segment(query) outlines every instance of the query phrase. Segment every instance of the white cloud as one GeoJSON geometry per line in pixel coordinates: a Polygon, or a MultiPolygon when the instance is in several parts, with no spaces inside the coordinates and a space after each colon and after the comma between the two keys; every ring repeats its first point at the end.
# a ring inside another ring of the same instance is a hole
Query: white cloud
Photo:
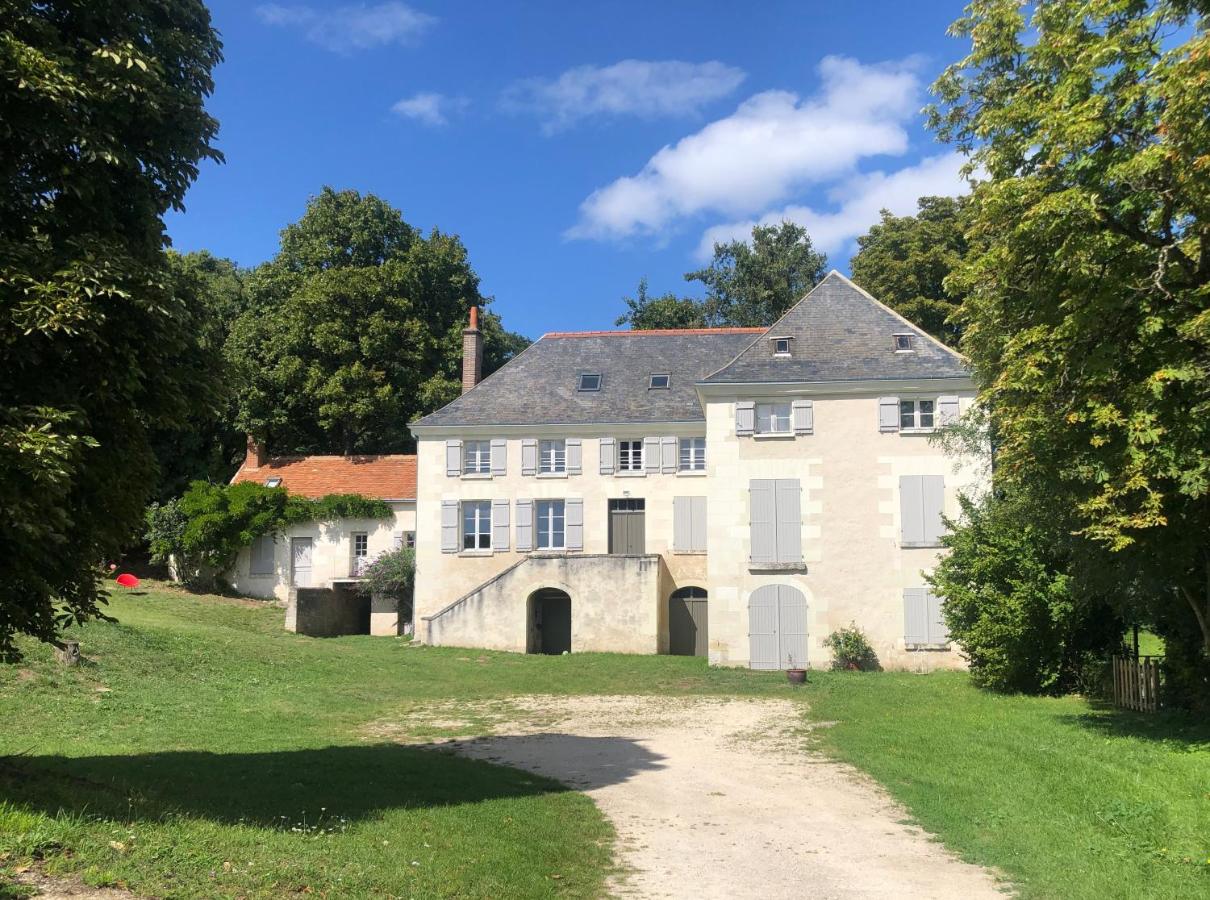
{"type": "Polygon", "coordinates": [[[436,23],[437,18],[395,0],[371,5],[364,3],[317,9],[313,6],[269,4],[258,6],[255,12],[265,25],[298,28],[308,40],[335,52],[348,52],[392,44],[407,44],[436,23]]]}
{"type": "Polygon", "coordinates": [[[659,232],[688,217],[712,212],[734,217],[754,214],[786,199],[796,189],[814,183],[825,183],[848,174],[863,157],[906,152],[909,138],[902,124],[919,112],[920,82],[915,59],[869,66],[845,57],[826,57],[819,65],[822,86],[818,93],[806,99],[787,91],[768,91],[749,98],[730,116],[716,121],[656,153],[638,174],[620,178],[593,193],[581,204],[579,222],[566,233],[571,238],[617,238],[659,232]]]}
{"type": "Polygon", "coordinates": [[[854,240],[879,220],[880,211],[885,208],[895,215],[913,215],[917,210],[917,198],[924,196],[955,196],[967,192],[968,186],[959,171],[966,160],[960,153],[947,153],[924,159],[920,163],[889,173],[877,171],[848,178],[828,191],[828,199],[837,206],[833,211],[818,211],[806,206],[792,205],[766,213],[758,218],[717,225],[706,230],[697,249],[698,258],[709,259],[715,243],[749,239],[754,226],[790,221],[805,226],[817,248],[832,254],[848,249],[854,240]]]}
{"type": "Polygon", "coordinates": [[[469,102],[465,97],[450,97],[436,92],[420,92],[412,96],[397,101],[391,108],[394,113],[403,117],[413,119],[430,126],[441,126],[447,124],[450,116],[465,109],[469,102]]]}
{"type": "Polygon", "coordinates": [[[554,79],[524,79],[506,89],[502,103],[506,109],[535,113],[543,119],[543,131],[553,133],[588,117],[630,115],[645,117],[695,115],[706,104],[731,94],[747,76],[742,70],[717,61],[694,63],[679,61],[648,61],[628,59],[609,66],[584,65],[567,70],[554,79]]]}

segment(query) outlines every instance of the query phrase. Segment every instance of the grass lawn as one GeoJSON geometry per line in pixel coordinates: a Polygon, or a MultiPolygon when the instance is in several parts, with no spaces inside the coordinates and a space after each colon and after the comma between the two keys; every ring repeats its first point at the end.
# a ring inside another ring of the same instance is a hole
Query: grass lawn
{"type": "Polygon", "coordinates": [[[322,896],[592,896],[600,894],[613,851],[611,829],[586,797],[525,773],[375,739],[367,725],[403,717],[428,703],[535,693],[648,693],[777,696],[809,701],[821,747],[865,769],[889,788],[923,824],[966,858],[1000,867],[1028,897],[1203,897],[1210,894],[1210,729],[1170,717],[1123,716],[1095,710],[1078,699],[1001,698],[977,692],[959,675],[920,676],[813,673],[810,687],[794,692],[779,674],[708,668],[698,659],[588,654],[548,658],[422,647],[382,638],[307,639],[281,632],[281,610],[152,588],[115,597],[112,609],[121,624],[95,623],[77,631],[89,664],[75,670],[59,668],[46,648],[28,644],[29,658],[19,666],[0,666],[0,871],[43,857],[47,870],[78,871],[90,882],[124,884],[141,893],[172,896],[272,896],[308,890],[322,896]]]}

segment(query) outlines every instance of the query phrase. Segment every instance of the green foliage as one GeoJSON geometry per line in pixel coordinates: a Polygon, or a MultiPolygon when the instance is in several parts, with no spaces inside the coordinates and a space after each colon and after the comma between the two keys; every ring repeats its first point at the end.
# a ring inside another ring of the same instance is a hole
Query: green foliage
{"type": "Polygon", "coordinates": [[[962,303],[963,295],[947,292],[944,279],[964,260],[967,250],[962,220],[965,201],[959,197],[919,197],[917,214],[913,216],[895,216],[885,209],[881,213],[881,221],[857,240],[860,249],[850,262],[853,280],[881,301],[944,343],[957,347],[962,335],[962,326],[952,315],[962,303]]]}
{"type": "Polygon", "coordinates": [[[825,638],[824,644],[833,654],[832,668],[838,670],[881,671],[881,665],[863,630],[854,623],[836,630],[825,638]]]}
{"type": "Polygon", "coordinates": [[[372,561],[364,572],[360,588],[364,592],[393,598],[403,603],[411,599],[415,577],[415,553],[413,548],[402,547],[395,550],[382,554],[372,561]]]}
{"type": "MultiPolygon", "coordinates": [[[[233,326],[226,353],[238,376],[237,426],[266,440],[277,453],[349,453],[398,452],[413,445],[406,423],[456,397],[460,385],[461,337],[471,306],[487,303],[460,239],[434,230],[426,237],[404,221],[400,212],[375,196],[326,188],[309,203],[303,218],[283,230],[280,252],[274,259],[253,271],[247,278],[248,308],[233,326]]],[[[502,330],[497,316],[484,315],[485,371],[504,362],[525,340],[502,330]]]]}
{"type": "Polygon", "coordinates": [[[164,251],[163,214],[180,206],[202,160],[222,158],[212,145],[218,123],[202,108],[222,53],[206,9],[199,0],[130,0],[120,3],[50,1],[36,4],[5,3],[0,34],[0,292],[0,509],[0,657],[13,655],[13,634],[23,632],[52,641],[62,625],[99,614],[97,563],[116,556],[138,528],[157,467],[148,431],[168,426],[218,402],[214,373],[194,364],[206,320],[175,284],[164,251]]]}
{"type": "Polygon", "coordinates": [[[635,297],[623,297],[628,311],[616,320],[615,325],[626,325],[636,330],[681,329],[706,327],[704,304],[700,301],[686,297],[681,298],[670,292],[657,297],[649,297],[647,280],[644,276],[640,281],[635,297]]]}
{"type": "Polygon", "coordinates": [[[972,678],[977,685],[1000,691],[1034,693],[1060,693],[1085,686],[1095,670],[1096,663],[1121,644],[1124,626],[1103,601],[1078,590],[1072,576],[1073,539],[1062,531],[1062,522],[1045,516],[1045,507],[987,494],[977,502],[961,496],[962,516],[942,540],[948,550],[927,580],[945,600],[944,611],[951,638],[958,643],[969,662],[972,678]]]}

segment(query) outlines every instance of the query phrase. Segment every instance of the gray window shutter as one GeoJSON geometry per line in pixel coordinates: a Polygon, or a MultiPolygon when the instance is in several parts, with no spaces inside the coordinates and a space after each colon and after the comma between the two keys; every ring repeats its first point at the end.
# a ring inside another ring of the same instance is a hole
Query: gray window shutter
{"type": "Polygon", "coordinates": [[[503,439],[492,439],[491,444],[490,467],[493,476],[504,476],[507,472],[507,442],[503,439]]]}
{"type": "Polygon", "coordinates": [[[771,479],[751,479],[750,484],[750,557],[753,564],[772,563],[777,561],[775,486],[776,482],[771,479]]]}
{"type": "Polygon", "coordinates": [[[939,546],[944,529],[942,518],[944,510],[944,476],[929,475],[921,477],[923,542],[929,546],[939,546]]]}
{"type": "Polygon", "coordinates": [[[927,590],[923,588],[905,588],[903,592],[904,612],[904,625],[905,643],[909,645],[923,645],[929,643],[927,605],[927,590]]]}
{"type": "Polygon", "coordinates": [[[462,458],[462,440],[447,440],[446,445],[446,460],[447,476],[454,477],[461,475],[463,463],[462,458]]]}
{"type": "Polygon", "coordinates": [[[510,504],[507,499],[492,501],[492,550],[509,550],[509,508],[510,504]]]}
{"type": "Polygon", "coordinates": [[[459,506],[458,501],[445,499],[442,503],[441,520],[441,540],[442,552],[449,553],[459,552],[459,506]]]}
{"type": "Polygon", "coordinates": [[[926,606],[927,617],[928,643],[937,646],[947,646],[950,642],[949,634],[942,608],[942,598],[926,590],[927,599],[926,606]]]}
{"type": "Polygon", "coordinates": [[[660,449],[661,439],[658,437],[645,437],[643,451],[644,455],[644,468],[649,473],[658,473],[661,468],[661,453],[660,449]]]}
{"type": "Polygon", "coordinates": [[[403,548],[404,544],[404,533],[400,531],[393,532],[393,549],[396,550],[403,548]]]}
{"type": "Polygon", "coordinates": [[[880,397],[879,402],[879,431],[884,432],[895,432],[899,430],[899,397],[880,397]]]}
{"type": "Polygon", "coordinates": [[[565,442],[565,450],[566,470],[568,475],[579,475],[582,471],[582,443],[580,439],[567,439],[565,442]]]}
{"type": "Polygon", "coordinates": [[[793,426],[795,434],[802,435],[808,435],[813,433],[813,402],[808,399],[795,399],[792,404],[793,426]]]}
{"type": "Polygon", "coordinates": [[[796,563],[802,561],[801,533],[802,529],[801,514],[801,491],[799,479],[777,479],[776,484],[776,561],[782,563],[796,563]]]}
{"type": "Polygon", "coordinates": [[[516,550],[522,552],[532,551],[534,544],[533,520],[534,510],[533,499],[517,499],[516,504],[516,550]]]}
{"type": "Polygon", "coordinates": [[[521,451],[522,449],[522,475],[536,475],[537,471],[537,452],[538,448],[536,439],[527,438],[522,440],[521,451]]]}
{"type": "Polygon", "coordinates": [[[960,417],[960,402],[958,396],[940,396],[937,401],[938,419],[938,424],[942,426],[952,425],[957,422],[960,417]]]}
{"type": "Polygon", "coordinates": [[[583,533],[584,529],[583,506],[583,500],[578,498],[565,500],[565,546],[568,551],[583,551],[583,533]]]}
{"type": "Polygon", "coordinates": [[[661,466],[663,474],[676,474],[678,467],[678,447],[677,438],[672,436],[666,436],[661,438],[661,466]]]}
{"type": "Polygon", "coordinates": [[[600,468],[600,474],[606,475],[614,473],[616,465],[616,440],[613,438],[601,438],[599,444],[600,468]]]}
{"type": "Polygon", "coordinates": [[[705,553],[707,548],[706,533],[707,520],[706,511],[706,503],[707,499],[704,495],[691,498],[691,551],[705,553]]]}
{"type": "Polygon", "coordinates": [[[926,545],[923,488],[923,478],[919,476],[905,476],[900,477],[899,485],[901,510],[901,547],[917,547],[926,545]]]}
{"type": "Polygon", "coordinates": [[[684,553],[692,551],[692,497],[674,497],[674,525],[673,548],[674,552],[684,553]]]}
{"type": "Polygon", "coordinates": [[[249,575],[270,575],[274,573],[275,565],[275,539],[273,534],[266,534],[258,537],[253,541],[250,550],[250,560],[249,575]]]}
{"type": "Polygon", "coordinates": [[[750,436],[754,434],[755,426],[755,401],[737,401],[736,406],[736,436],[750,436]]]}

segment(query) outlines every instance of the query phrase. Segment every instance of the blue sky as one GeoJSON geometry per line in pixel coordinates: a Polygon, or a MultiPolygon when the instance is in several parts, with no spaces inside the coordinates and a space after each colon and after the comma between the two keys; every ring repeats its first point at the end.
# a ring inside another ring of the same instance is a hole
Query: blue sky
{"type": "Polygon", "coordinates": [[[959,192],[958,159],[926,133],[920,113],[932,78],[965,49],[944,31],[961,10],[960,2],[761,3],[477,3],[467,2],[265,3],[210,0],[226,48],[209,108],[222,124],[218,142],[227,163],[206,166],[168,228],[178,250],[204,249],[251,266],[275,254],[280,228],[301,216],[308,197],[325,185],[376,193],[398,208],[412,225],[458,233],[505,326],[534,337],[546,331],[609,328],[642,275],[653,290],[694,293],[681,277],[703,261],[712,240],[745,235],[753,222],[791,218],[805,223],[834,266],[846,271],[856,235],[863,233],[882,207],[909,214],[919,194],[959,192]]]}

